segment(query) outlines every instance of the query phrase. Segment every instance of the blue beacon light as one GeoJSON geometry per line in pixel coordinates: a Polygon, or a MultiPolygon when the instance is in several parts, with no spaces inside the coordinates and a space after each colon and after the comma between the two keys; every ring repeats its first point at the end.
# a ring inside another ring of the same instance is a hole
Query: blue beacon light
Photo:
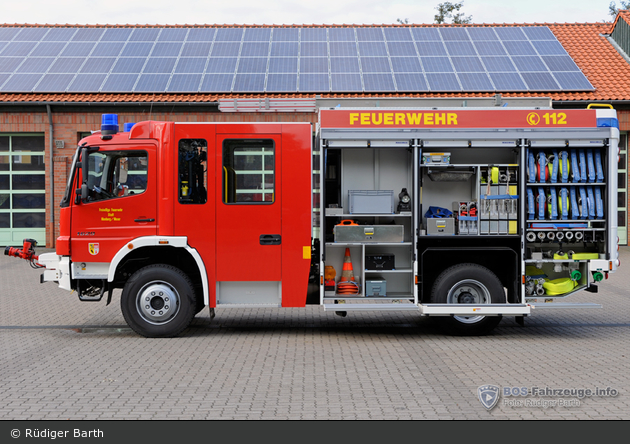
{"type": "Polygon", "coordinates": [[[101,135],[110,135],[118,133],[119,128],[118,121],[118,114],[103,114],[101,122],[101,135]]]}

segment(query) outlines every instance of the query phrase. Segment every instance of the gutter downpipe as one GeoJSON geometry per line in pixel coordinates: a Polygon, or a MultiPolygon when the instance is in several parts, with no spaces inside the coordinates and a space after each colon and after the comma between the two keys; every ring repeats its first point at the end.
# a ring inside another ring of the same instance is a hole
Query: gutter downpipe
{"type": "Polygon", "coordinates": [[[53,156],[54,138],[53,140],[54,133],[54,129],[53,125],[52,114],[50,104],[46,104],[46,108],[49,122],[49,164],[50,172],[49,170],[50,180],[50,221],[52,229],[52,234],[51,245],[55,246],[55,230],[54,199],[54,167],[53,162],[54,154],[53,156]]]}

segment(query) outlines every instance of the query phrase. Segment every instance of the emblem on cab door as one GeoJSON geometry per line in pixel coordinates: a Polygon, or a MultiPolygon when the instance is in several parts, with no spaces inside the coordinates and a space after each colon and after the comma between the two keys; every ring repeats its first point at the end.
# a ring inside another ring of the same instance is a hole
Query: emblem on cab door
{"type": "Polygon", "coordinates": [[[99,243],[89,243],[89,253],[92,255],[97,255],[99,252],[99,243]]]}

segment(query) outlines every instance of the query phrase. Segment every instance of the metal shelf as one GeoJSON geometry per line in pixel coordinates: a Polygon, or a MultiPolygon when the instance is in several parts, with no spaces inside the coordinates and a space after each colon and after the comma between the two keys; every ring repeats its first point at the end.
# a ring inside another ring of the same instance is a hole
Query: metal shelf
{"type": "Polygon", "coordinates": [[[568,183],[561,183],[555,182],[557,183],[544,182],[546,183],[527,183],[527,186],[604,186],[607,184],[604,182],[599,182],[591,183],[587,182],[579,183],[572,182],[568,183]]]}
{"type": "MultiPolygon", "coordinates": [[[[588,224],[593,223],[604,223],[607,221],[604,219],[580,219],[576,220],[570,219],[572,220],[552,219],[536,219],[532,220],[528,219],[525,223],[584,223],[588,224]]],[[[585,229],[589,227],[575,227],[575,229],[585,229]]],[[[543,229],[541,228],[527,228],[532,230],[539,229],[543,229]]]]}
{"type": "Polygon", "coordinates": [[[324,244],[327,246],[357,246],[366,245],[367,247],[374,246],[411,246],[412,242],[387,243],[382,242],[328,242],[324,244]]]}
{"type": "Polygon", "coordinates": [[[521,236],[517,234],[500,234],[494,233],[490,234],[484,233],[478,234],[467,234],[459,235],[461,234],[440,235],[432,234],[430,235],[426,234],[418,236],[424,238],[472,238],[476,239],[480,237],[498,237],[505,238],[507,237],[518,238],[521,236]]]}
{"type": "Polygon", "coordinates": [[[374,242],[370,243],[365,243],[366,247],[375,246],[411,246],[412,242],[374,242]]]}
{"type": "Polygon", "coordinates": [[[527,228],[526,231],[530,232],[534,232],[545,231],[543,232],[552,231],[578,231],[582,230],[589,231],[606,231],[606,228],[598,228],[587,227],[583,228],[527,228]]]}
{"type": "Polygon", "coordinates": [[[327,295],[324,298],[325,301],[339,300],[358,301],[364,301],[393,300],[406,299],[413,300],[414,296],[412,294],[404,292],[388,292],[386,296],[367,296],[357,295],[353,296],[343,295],[337,295],[333,296],[327,295]]]}
{"type": "Polygon", "coordinates": [[[385,270],[370,270],[366,269],[364,270],[366,274],[370,274],[393,273],[412,273],[413,269],[405,269],[385,270]]]}
{"type": "Polygon", "coordinates": [[[354,217],[376,217],[374,218],[383,217],[401,217],[410,218],[413,214],[400,214],[396,213],[388,214],[371,214],[357,213],[349,214],[343,213],[345,214],[325,214],[326,217],[345,217],[349,218],[354,217]]]}
{"type": "MultiPolygon", "coordinates": [[[[566,258],[568,259],[543,259],[539,260],[529,259],[525,260],[525,263],[565,263],[569,262],[574,263],[585,263],[594,260],[599,260],[597,259],[583,259],[577,260],[566,258]]],[[[541,297],[543,296],[538,296],[541,297]]]]}
{"type": "MultiPolygon", "coordinates": [[[[444,168],[478,168],[476,167],[487,168],[489,163],[479,164],[465,163],[467,164],[421,164],[419,168],[431,168],[435,167],[444,168]]],[[[490,166],[503,167],[512,167],[516,168],[519,165],[515,164],[493,164],[490,166]]]]}

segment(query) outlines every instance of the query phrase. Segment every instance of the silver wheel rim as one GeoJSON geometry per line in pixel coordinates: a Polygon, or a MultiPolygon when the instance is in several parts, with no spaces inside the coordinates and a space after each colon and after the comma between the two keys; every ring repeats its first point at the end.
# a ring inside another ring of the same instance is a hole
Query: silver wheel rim
{"type": "Polygon", "coordinates": [[[178,314],[180,307],[180,296],[176,289],[171,285],[162,281],[153,281],[144,285],[138,293],[136,300],[136,304],[138,312],[143,319],[147,322],[154,325],[160,325],[168,323],[178,314]]]}
{"type": "MultiPolygon", "coordinates": [[[[447,295],[447,304],[491,304],[491,296],[489,291],[485,285],[476,280],[466,279],[455,284],[449,291],[447,295]]],[[[485,316],[453,316],[458,321],[467,324],[473,324],[479,322],[484,319],[485,316]]]]}

